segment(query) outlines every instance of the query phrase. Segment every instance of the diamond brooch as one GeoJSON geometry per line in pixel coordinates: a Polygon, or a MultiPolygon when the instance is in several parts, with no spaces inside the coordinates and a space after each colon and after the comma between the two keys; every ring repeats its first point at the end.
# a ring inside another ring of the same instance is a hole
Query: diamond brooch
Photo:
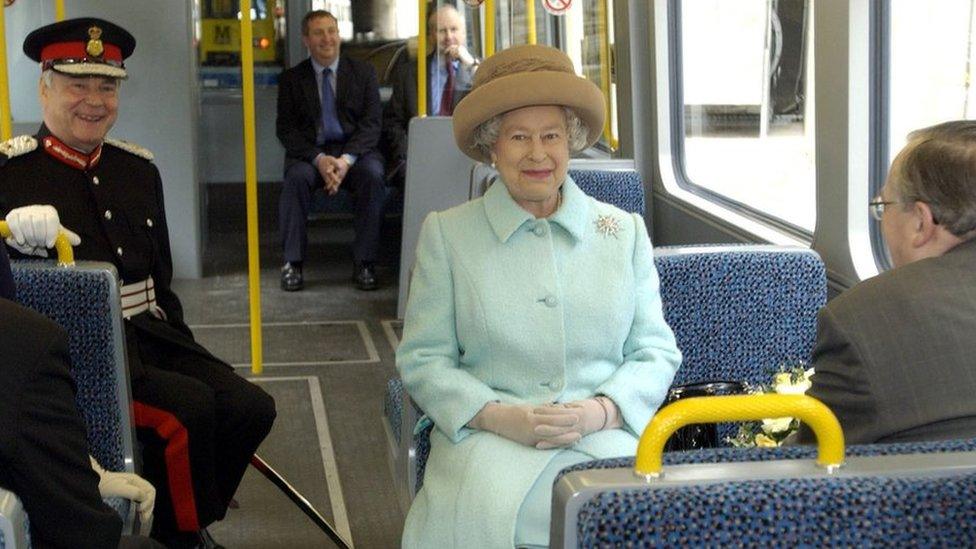
{"type": "Polygon", "coordinates": [[[620,224],[617,218],[611,215],[599,215],[595,223],[597,232],[603,235],[604,237],[609,236],[616,238],[621,228],[620,224]]]}

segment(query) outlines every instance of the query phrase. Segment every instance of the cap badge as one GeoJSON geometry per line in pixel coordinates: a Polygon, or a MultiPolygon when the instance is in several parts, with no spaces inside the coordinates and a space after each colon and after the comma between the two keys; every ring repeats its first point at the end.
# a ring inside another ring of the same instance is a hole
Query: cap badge
{"type": "Polygon", "coordinates": [[[104,52],[103,44],[101,40],[102,30],[97,26],[91,26],[88,30],[89,39],[86,46],[86,52],[93,57],[100,57],[104,52]]]}

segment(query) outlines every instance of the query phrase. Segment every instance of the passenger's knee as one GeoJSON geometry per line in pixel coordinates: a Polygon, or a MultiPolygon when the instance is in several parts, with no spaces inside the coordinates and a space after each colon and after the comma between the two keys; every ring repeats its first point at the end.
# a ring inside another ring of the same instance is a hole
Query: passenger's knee
{"type": "Polygon", "coordinates": [[[251,433],[260,433],[262,439],[270,431],[277,415],[275,400],[261,388],[249,382],[244,381],[227,401],[225,405],[227,409],[226,414],[232,423],[246,426],[246,430],[251,433]]]}
{"type": "Polygon", "coordinates": [[[285,188],[306,188],[313,183],[318,173],[314,166],[307,162],[301,161],[293,164],[286,170],[284,181],[285,188]]]}

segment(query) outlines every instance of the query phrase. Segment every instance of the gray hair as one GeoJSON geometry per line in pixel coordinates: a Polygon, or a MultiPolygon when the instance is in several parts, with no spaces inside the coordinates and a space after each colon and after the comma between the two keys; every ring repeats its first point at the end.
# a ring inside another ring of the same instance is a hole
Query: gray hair
{"type": "Polygon", "coordinates": [[[940,124],[912,132],[909,136],[909,143],[898,155],[892,165],[890,178],[899,202],[904,203],[907,207],[917,201],[925,203],[930,207],[934,219],[954,235],[961,237],[976,230],[976,120],[958,120],[940,124]]]}
{"type": "MultiPolygon", "coordinates": [[[[41,76],[41,81],[46,88],[51,89],[53,88],[53,76],[55,71],[49,68],[42,71],[41,76]]],[[[110,78],[116,82],[117,88],[121,88],[121,84],[122,80],[118,78],[108,77],[103,78],[110,78]]],[[[100,77],[96,75],[92,75],[92,77],[100,77]]],[[[71,76],[70,74],[65,76],[71,76]]]]}
{"type": "MultiPolygon", "coordinates": [[[[492,150],[498,138],[502,118],[505,113],[496,115],[477,126],[473,133],[473,143],[484,158],[489,158],[492,150]]],[[[589,129],[572,108],[563,106],[566,120],[567,132],[567,139],[570,153],[574,154],[586,149],[589,129]]]]}

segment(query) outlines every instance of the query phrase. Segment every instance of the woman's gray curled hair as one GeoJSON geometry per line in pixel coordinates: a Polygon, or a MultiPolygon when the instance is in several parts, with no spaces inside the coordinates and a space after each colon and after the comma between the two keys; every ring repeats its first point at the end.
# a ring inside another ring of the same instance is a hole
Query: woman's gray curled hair
{"type": "Polygon", "coordinates": [[[930,206],[934,219],[953,234],[962,237],[976,229],[976,120],[958,120],[940,124],[913,132],[909,135],[908,144],[892,164],[891,178],[897,198],[908,208],[917,200],[930,206]]]}
{"type": "MultiPolygon", "coordinates": [[[[503,113],[495,116],[476,127],[473,133],[474,144],[484,158],[489,158],[494,145],[498,138],[503,113]]],[[[566,119],[568,147],[571,154],[578,153],[586,148],[589,129],[572,108],[563,106],[566,119]]]]}

